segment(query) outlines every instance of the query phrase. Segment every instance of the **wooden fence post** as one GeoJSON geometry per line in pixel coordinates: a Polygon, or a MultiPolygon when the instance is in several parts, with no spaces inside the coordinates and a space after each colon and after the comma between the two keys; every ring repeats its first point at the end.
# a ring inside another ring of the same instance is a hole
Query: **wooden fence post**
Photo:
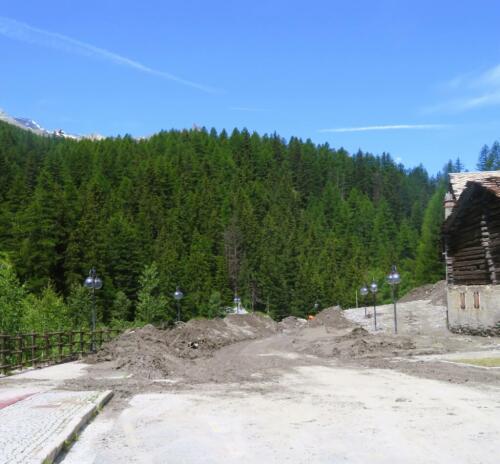
{"type": "Polygon", "coordinates": [[[36,366],[36,339],[37,335],[36,333],[32,333],[31,336],[31,363],[33,368],[37,367],[36,366]]]}
{"type": "Polygon", "coordinates": [[[62,339],[62,332],[58,332],[57,334],[58,338],[58,362],[61,362],[62,360],[62,350],[63,346],[62,339]]]}
{"type": "Polygon", "coordinates": [[[95,332],[82,330],[76,331],[35,333],[18,333],[14,335],[0,334],[0,374],[6,374],[15,369],[23,370],[26,366],[38,367],[62,362],[85,354],[92,351],[92,340],[96,342],[96,348],[109,341],[121,331],[117,329],[101,329],[95,332]]]}
{"type": "Polygon", "coordinates": [[[8,347],[10,344],[10,337],[6,334],[0,334],[0,338],[1,342],[0,347],[0,373],[6,374],[8,372],[9,360],[10,351],[9,351],[8,347]]]}
{"type": "Polygon", "coordinates": [[[23,339],[22,334],[18,334],[18,361],[19,369],[23,370],[22,369],[23,365],[23,339]]]}
{"type": "Polygon", "coordinates": [[[73,346],[74,342],[73,341],[73,335],[74,333],[71,329],[68,334],[68,340],[69,352],[68,354],[71,359],[72,359],[74,355],[73,346]]]}

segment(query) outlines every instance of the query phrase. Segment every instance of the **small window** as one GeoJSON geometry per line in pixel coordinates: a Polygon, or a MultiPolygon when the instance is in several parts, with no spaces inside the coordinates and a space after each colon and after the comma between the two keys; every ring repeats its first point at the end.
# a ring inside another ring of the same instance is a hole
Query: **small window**
{"type": "Polygon", "coordinates": [[[460,295],[460,308],[462,309],[466,309],[466,307],[465,292],[461,292],[460,295]]]}
{"type": "Polygon", "coordinates": [[[474,307],[475,309],[479,309],[480,307],[480,295],[478,291],[475,291],[473,295],[474,303],[474,307]]]}

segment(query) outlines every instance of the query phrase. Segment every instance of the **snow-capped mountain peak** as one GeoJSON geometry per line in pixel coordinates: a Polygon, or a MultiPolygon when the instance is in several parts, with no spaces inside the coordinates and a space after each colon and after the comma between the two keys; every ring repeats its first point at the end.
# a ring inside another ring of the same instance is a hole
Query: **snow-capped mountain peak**
{"type": "Polygon", "coordinates": [[[31,119],[18,117],[14,117],[13,119],[15,120],[26,128],[36,130],[48,132],[43,128],[35,121],[31,119]]]}
{"type": "Polygon", "coordinates": [[[50,131],[44,128],[35,121],[29,118],[21,117],[12,117],[0,108],[0,120],[26,130],[36,133],[37,135],[50,136],[74,139],[75,140],[79,140],[85,138],[90,138],[94,140],[100,140],[104,138],[98,134],[92,134],[89,136],[83,136],[70,134],[61,129],[50,131]]]}

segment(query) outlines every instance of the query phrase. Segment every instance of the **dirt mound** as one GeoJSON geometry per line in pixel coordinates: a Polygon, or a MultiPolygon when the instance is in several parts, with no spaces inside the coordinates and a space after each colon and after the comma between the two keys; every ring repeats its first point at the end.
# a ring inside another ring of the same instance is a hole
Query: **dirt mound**
{"type": "Polygon", "coordinates": [[[165,335],[165,331],[158,329],[151,325],[147,325],[142,328],[133,330],[128,330],[110,342],[104,344],[98,352],[93,356],[87,358],[87,361],[101,362],[102,361],[115,361],[115,367],[118,369],[124,369],[139,376],[147,378],[161,378],[170,375],[175,369],[179,362],[170,352],[165,335]]]}
{"type": "Polygon", "coordinates": [[[375,335],[371,334],[362,327],[356,326],[348,330],[343,330],[341,334],[322,338],[302,347],[300,351],[306,352],[316,356],[329,358],[334,357],[344,359],[365,358],[391,356],[404,353],[415,348],[415,344],[409,337],[399,336],[388,336],[380,334],[375,335]]]}
{"type": "Polygon", "coordinates": [[[183,358],[194,358],[211,355],[213,351],[229,344],[249,339],[253,339],[271,335],[277,331],[277,323],[270,318],[262,315],[247,314],[245,315],[229,315],[223,319],[199,319],[191,320],[185,324],[172,330],[167,332],[167,343],[169,347],[176,356],[183,358]]]}
{"type": "Polygon", "coordinates": [[[443,280],[438,282],[435,284],[430,296],[431,304],[435,305],[446,306],[447,302],[447,296],[446,292],[447,288],[446,281],[443,280]]]}
{"type": "Polygon", "coordinates": [[[287,332],[294,331],[299,329],[307,325],[307,320],[302,318],[298,318],[294,316],[290,316],[283,319],[278,323],[278,327],[280,331],[287,332]]]}
{"type": "Polygon", "coordinates": [[[356,327],[351,330],[351,331],[344,335],[341,335],[337,337],[336,338],[337,341],[342,341],[346,340],[357,339],[362,337],[366,337],[370,336],[370,334],[367,330],[362,327],[356,327]]]}
{"type": "Polygon", "coordinates": [[[316,315],[316,317],[308,323],[309,327],[316,327],[325,326],[326,328],[341,329],[352,327],[355,325],[345,317],[342,310],[339,306],[334,307],[325,309],[316,315]]]}
{"type": "Polygon", "coordinates": [[[432,305],[446,305],[446,281],[439,281],[434,284],[427,284],[412,290],[399,300],[401,303],[414,301],[421,300],[431,300],[432,305]]]}
{"type": "Polygon", "coordinates": [[[377,357],[387,355],[395,355],[403,351],[411,350],[415,348],[415,343],[408,337],[396,337],[376,335],[372,335],[361,327],[357,327],[347,334],[335,338],[335,343],[332,349],[332,356],[344,358],[373,357],[377,357]]]}
{"type": "Polygon", "coordinates": [[[96,362],[105,361],[114,361],[117,369],[123,368],[134,374],[150,378],[162,378],[182,369],[183,365],[183,358],[191,359],[210,356],[216,350],[226,345],[245,340],[259,338],[273,334],[278,330],[277,325],[272,319],[261,315],[249,314],[245,315],[229,315],[224,319],[200,320],[192,320],[184,324],[177,324],[173,329],[161,330],[149,325],[139,329],[129,330],[110,342],[103,345],[97,354],[87,360],[96,362]]]}

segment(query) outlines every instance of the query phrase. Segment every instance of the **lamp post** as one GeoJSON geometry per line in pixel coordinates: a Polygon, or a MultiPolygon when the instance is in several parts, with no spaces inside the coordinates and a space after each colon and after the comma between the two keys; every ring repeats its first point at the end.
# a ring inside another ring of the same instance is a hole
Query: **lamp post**
{"type": "Polygon", "coordinates": [[[184,296],[183,292],[177,287],[175,292],[173,294],[174,299],[176,300],[177,312],[177,322],[181,321],[180,320],[180,302],[181,300],[184,296]]]}
{"type": "MultiPolygon", "coordinates": [[[[367,297],[366,296],[369,292],[368,287],[367,289],[366,285],[363,285],[360,289],[360,293],[363,297],[367,297]]],[[[366,319],[367,317],[367,311],[366,302],[366,298],[364,298],[364,313],[366,319]]]]}
{"type": "Polygon", "coordinates": [[[241,299],[236,293],[235,295],[233,301],[236,306],[236,314],[240,314],[240,309],[241,299]]]}
{"type": "Polygon", "coordinates": [[[391,273],[387,276],[387,281],[391,287],[391,294],[393,302],[394,308],[394,331],[397,335],[397,311],[395,293],[395,287],[400,283],[401,279],[400,275],[397,271],[396,265],[392,265],[391,273]]]}
{"type": "Polygon", "coordinates": [[[96,269],[92,268],[89,272],[89,276],[85,279],[84,284],[85,287],[91,290],[92,296],[92,334],[91,349],[94,353],[95,349],[95,341],[96,319],[95,291],[101,289],[103,284],[102,280],[97,276],[96,269]]]}
{"type": "Polygon", "coordinates": [[[314,304],[314,314],[318,314],[317,313],[319,307],[319,303],[316,301],[314,304]]]}
{"type": "Polygon", "coordinates": [[[377,323],[376,304],[376,294],[378,290],[378,286],[374,279],[370,285],[369,289],[370,291],[373,295],[374,315],[374,326],[375,332],[377,329],[377,323]]]}

